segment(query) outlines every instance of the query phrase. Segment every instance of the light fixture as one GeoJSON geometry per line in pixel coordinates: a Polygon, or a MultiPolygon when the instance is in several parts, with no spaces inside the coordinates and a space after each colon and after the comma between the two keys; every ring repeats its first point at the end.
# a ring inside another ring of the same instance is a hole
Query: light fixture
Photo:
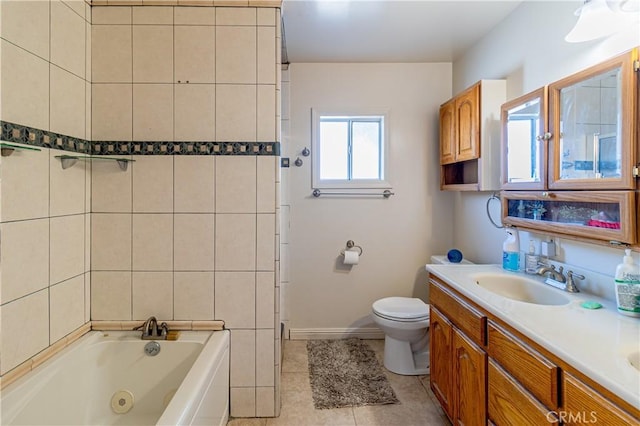
{"type": "Polygon", "coordinates": [[[619,29],[621,24],[620,14],[611,10],[606,0],[585,0],[583,6],[578,9],[575,13],[578,17],[578,21],[574,27],[565,37],[565,41],[574,43],[593,40],[611,35],[619,29]]]}

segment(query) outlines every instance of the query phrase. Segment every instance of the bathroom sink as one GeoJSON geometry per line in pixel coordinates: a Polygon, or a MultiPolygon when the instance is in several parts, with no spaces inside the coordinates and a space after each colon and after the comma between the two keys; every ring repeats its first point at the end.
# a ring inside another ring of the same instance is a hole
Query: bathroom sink
{"type": "Polygon", "coordinates": [[[627,358],[627,359],[631,366],[635,368],[636,370],[640,371],[640,351],[635,351],[630,354],[627,358]]]}
{"type": "Polygon", "coordinates": [[[504,274],[488,273],[486,274],[476,274],[473,278],[477,285],[500,296],[522,302],[540,305],[565,305],[569,303],[570,299],[559,291],[532,279],[510,274],[504,274]]]}

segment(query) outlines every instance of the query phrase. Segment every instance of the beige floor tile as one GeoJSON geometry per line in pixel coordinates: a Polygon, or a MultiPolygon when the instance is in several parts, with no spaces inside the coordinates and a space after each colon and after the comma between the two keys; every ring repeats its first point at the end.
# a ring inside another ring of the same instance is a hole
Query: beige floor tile
{"type": "Polygon", "coordinates": [[[266,426],[267,422],[267,418],[230,418],[226,426],[266,426]]]}
{"type": "MultiPolygon", "coordinates": [[[[384,371],[400,402],[399,404],[321,410],[314,409],[308,372],[307,342],[300,340],[284,340],[281,382],[282,404],[280,417],[266,419],[266,423],[260,423],[261,419],[254,419],[257,423],[228,423],[233,426],[250,425],[266,425],[270,426],[287,425],[295,426],[314,425],[323,425],[340,426],[344,425],[367,426],[412,426],[451,425],[429,387],[429,376],[405,376],[384,371]]],[[[382,365],[384,350],[384,340],[367,340],[382,365]]]]}

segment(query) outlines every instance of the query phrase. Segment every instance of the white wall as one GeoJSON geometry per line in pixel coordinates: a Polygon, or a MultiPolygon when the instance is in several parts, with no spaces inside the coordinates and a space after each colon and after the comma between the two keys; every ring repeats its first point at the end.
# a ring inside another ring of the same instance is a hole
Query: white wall
{"type": "Polygon", "coordinates": [[[288,170],[290,190],[290,282],[288,290],[289,325],[292,330],[309,330],[332,328],[371,327],[369,316],[372,302],[386,296],[418,296],[426,300],[427,294],[425,265],[432,254],[444,253],[452,247],[453,225],[451,219],[453,195],[439,191],[438,106],[451,96],[451,64],[302,64],[290,65],[291,132],[289,152],[293,166],[288,170]],[[311,194],[311,157],[303,157],[304,165],[295,168],[293,161],[303,148],[311,146],[311,108],[356,107],[387,107],[390,111],[390,175],[395,195],[387,199],[380,197],[326,197],[314,198],[311,194]],[[341,264],[339,253],[350,238],[365,250],[359,264],[346,271],[341,264]]]}
{"type": "MultiPolygon", "coordinates": [[[[511,15],[483,39],[469,49],[467,53],[453,63],[453,93],[459,92],[479,79],[490,78],[507,78],[508,99],[512,99],[625,51],[640,44],[640,29],[635,25],[618,34],[603,40],[572,44],[564,41],[564,37],[577,21],[572,12],[582,3],[577,1],[553,2],[525,1],[511,15]]],[[[485,216],[485,203],[491,193],[460,193],[455,198],[455,212],[454,242],[472,260],[483,263],[500,263],[504,231],[492,227],[485,216]]],[[[589,271],[610,275],[614,274],[616,264],[622,260],[622,250],[561,239],[557,260],[585,269],[589,278],[589,271]]],[[[520,242],[523,250],[528,246],[529,234],[521,231],[520,242]]],[[[614,293],[602,289],[603,294],[610,297],[614,293]]],[[[533,235],[537,240],[543,235],[533,235]]]]}

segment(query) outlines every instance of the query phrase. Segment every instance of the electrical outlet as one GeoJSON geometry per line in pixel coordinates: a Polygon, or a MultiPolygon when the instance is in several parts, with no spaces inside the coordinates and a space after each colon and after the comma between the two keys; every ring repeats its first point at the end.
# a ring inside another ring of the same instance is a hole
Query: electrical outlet
{"type": "Polygon", "coordinates": [[[553,240],[551,241],[542,241],[541,244],[541,255],[547,257],[551,258],[556,256],[556,247],[554,242],[553,240]]]}

